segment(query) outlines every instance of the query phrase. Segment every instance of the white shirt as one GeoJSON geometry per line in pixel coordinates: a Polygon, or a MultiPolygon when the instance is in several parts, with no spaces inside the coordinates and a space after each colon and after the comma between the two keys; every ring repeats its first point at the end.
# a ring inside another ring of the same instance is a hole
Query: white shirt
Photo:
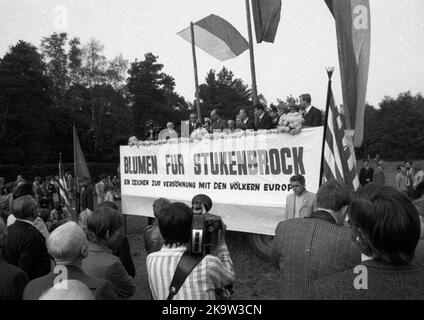
{"type": "Polygon", "coordinates": [[[309,111],[312,107],[312,105],[311,105],[305,109],[305,115],[308,114],[309,111]]]}

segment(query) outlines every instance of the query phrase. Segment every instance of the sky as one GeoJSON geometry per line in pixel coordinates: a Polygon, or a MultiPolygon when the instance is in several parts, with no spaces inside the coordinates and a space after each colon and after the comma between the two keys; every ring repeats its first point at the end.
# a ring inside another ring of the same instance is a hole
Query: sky
{"type": "MultiPolygon", "coordinates": [[[[164,72],[174,77],[176,84],[175,90],[188,101],[194,101],[194,76],[191,45],[176,34],[189,25],[190,21],[195,22],[213,13],[228,21],[248,40],[245,0],[60,0],[0,0],[0,54],[1,58],[18,40],[27,41],[39,47],[42,37],[46,37],[55,32],[66,32],[70,38],[79,37],[83,44],[94,37],[104,44],[106,58],[111,59],[121,53],[130,62],[143,59],[145,53],[151,52],[159,57],[158,61],[164,65],[164,72]]],[[[334,19],[323,0],[282,0],[281,19],[274,43],[254,44],[257,84],[258,92],[263,94],[269,103],[276,103],[277,98],[284,100],[290,95],[297,97],[303,93],[311,93],[313,105],[321,109],[325,107],[327,80],[325,66],[336,66],[333,78],[333,88],[336,104],[342,104],[340,75],[334,19]]],[[[366,101],[375,106],[386,96],[396,97],[399,93],[409,90],[414,94],[424,91],[424,0],[370,0],[371,28],[371,54],[367,96],[366,101]]],[[[221,62],[201,50],[196,49],[199,80],[202,84],[209,69],[219,70],[224,66],[234,72],[235,76],[251,84],[249,52],[245,52],[233,59],[221,62]]]]}

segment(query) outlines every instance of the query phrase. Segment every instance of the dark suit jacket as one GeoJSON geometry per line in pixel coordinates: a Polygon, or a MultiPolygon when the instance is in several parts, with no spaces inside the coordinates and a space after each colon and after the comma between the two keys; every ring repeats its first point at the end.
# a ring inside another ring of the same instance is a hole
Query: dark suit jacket
{"type": "Polygon", "coordinates": [[[310,296],[311,299],[325,300],[385,300],[424,299],[424,268],[413,263],[407,266],[399,267],[381,263],[373,260],[369,260],[360,264],[366,267],[367,273],[367,289],[363,289],[359,290],[354,287],[355,279],[360,275],[364,275],[364,272],[358,272],[355,274],[353,269],[316,281],[312,286],[310,296]]]}
{"type": "Polygon", "coordinates": [[[374,169],[370,167],[369,166],[368,170],[364,167],[363,166],[360,170],[359,177],[359,181],[362,186],[363,186],[370,182],[372,182],[373,179],[374,169]],[[367,180],[367,179],[369,179],[368,183],[367,180]]]}
{"type": "Polygon", "coordinates": [[[189,134],[190,134],[196,129],[200,128],[202,126],[200,122],[196,122],[194,125],[194,128],[193,125],[190,121],[189,123],[189,134]]]}
{"type": "Polygon", "coordinates": [[[244,130],[251,129],[253,130],[255,128],[254,123],[249,117],[246,122],[247,123],[242,122],[240,126],[238,126],[238,128],[244,130]]]}
{"type": "Polygon", "coordinates": [[[322,115],[320,111],[316,108],[312,106],[309,111],[304,117],[305,119],[305,123],[304,121],[303,126],[308,127],[312,127],[321,126],[322,124],[322,115]]]}
{"type": "MultiPolygon", "coordinates": [[[[116,299],[113,286],[111,282],[106,280],[93,277],[86,275],[79,267],[75,266],[67,266],[68,278],[72,280],[77,280],[83,283],[90,289],[94,296],[96,300],[114,300],[116,299]]],[[[29,283],[25,289],[23,296],[23,300],[38,300],[43,293],[52,287],[53,287],[55,278],[59,275],[64,275],[60,272],[56,273],[52,272],[46,275],[35,279],[29,282],[29,283]]]]}
{"type": "Polygon", "coordinates": [[[349,228],[335,224],[334,220],[328,213],[321,211],[314,211],[309,218],[299,218],[291,219],[280,222],[277,226],[271,254],[272,263],[280,272],[280,299],[307,299],[310,287],[314,281],[323,277],[329,275],[352,268],[361,262],[361,251],[354,243],[351,239],[349,228]]]}
{"type": "Polygon", "coordinates": [[[111,250],[113,255],[117,256],[120,260],[125,269],[130,276],[134,278],[135,276],[135,269],[131,254],[128,238],[124,236],[119,234],[116,240],[110,247],[111,250]]]}
{"type": "Polygon", "coordinates": [[[13,265],[6,262],[0,252],[0,300],[21,300],[24,289],[27,284],[29,280],[27,274],[21,269],[13,265]]]}
{"type": "Polygon", "coordinates": [[[7,262],[19,267],[26,272],[30,280],[44,275],[50,272],[51,266],[51,260],[47,250],[45,242],[46,240],[40,232],[33,226],[28,223],[19,220],[8,227],[8,240],[6,245],[4,248],[4,257],[7,262]]]}
{"type": "Polygon", "coordinates": [[[260,130],[264,129],[266,130],[270,130],[272,126],[272,118],[267,114],[269,113],[265,112],[260,120],[259,120],[257,125],[256,130],[260,130]]]}
{"type": "Polygon", "coordinates": [[[272,119],[272,124],[271,129],[276,129],[278,127],[279,123],[279,117],[274,118],[276,119],[272,119]]]}
{"type": "Polygon", "coordinates": [[[212,132],[217,129],[220,129],[221,131],[227,128],[228,127],[227,123],[224,119],[220,118],[217,121],[212,123],[211,126],[211,132],[212,132]]]}
{"type": "Polygon", "coordinates": [[[86,186],[88,187],[81,188],[80,193],[80,206],[81,210],[79,211],[82,211],[88,208],[89,209],[92,211],[94,210],[93,195],[94,194],[93,189],[91,186],[86,186]]]}
{"type": "Polygon", "coordinates": [[[83,260],[82,269],[87,275],[108,280],[114,285],[115,291],[118,297],[127,298],[133,295],[135,291],[135,282],[133,278],[129,276],[118,257],[114,256],[109,248],[90,242],[89,247],[89,254],[87,258],[83,260]]]}

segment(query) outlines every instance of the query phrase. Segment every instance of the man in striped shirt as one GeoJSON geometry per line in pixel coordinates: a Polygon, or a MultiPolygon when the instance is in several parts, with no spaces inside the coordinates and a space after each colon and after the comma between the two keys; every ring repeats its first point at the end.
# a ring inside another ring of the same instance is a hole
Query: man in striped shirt
{"type": "MultiPolygon", "coordinates": [[[[186,204],[176,202],[172,204],[164,209],[158,217],[160,231],[165,240],[165,244],[160,251],[149,254],[146,261],[149,283],[153,299],[158,300],[166,300],[169,294],[169,288],[178,264],[184,252],[188,249],[188,245],[191,233],[192,219],[192,214],[190,209],[186,204]]],[[[218,245],[213,255],[206,255],[188,276],[178,292],[173,298],[175,300],[216,300],[215,289],[220,289],[234,282],[234,273],[233,264],[228,251],[225,239],[225,230],[226,226],[222,222],[222,229],[220,232],[218,245]]]]}

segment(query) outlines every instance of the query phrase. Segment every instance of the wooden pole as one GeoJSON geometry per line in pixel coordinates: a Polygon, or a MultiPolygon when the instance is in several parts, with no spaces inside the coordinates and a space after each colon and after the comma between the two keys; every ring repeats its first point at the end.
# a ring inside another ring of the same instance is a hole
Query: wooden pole
{"type": "Polygon", "coordinates": [[[255,67],[254,56],[253,44],[252,35],[252,30],[250,12],[250,6],[249,1],[251,0],[245,0],[246,5],[247,23],[248,30],[249,44],[250,60],[250,64],[252,83],[252,97],[253,105],[257,104],[258,102],[257,90],[256,79],[255,67]]]}
{"type": "Polygon", "coordinates": [[[328,67],[330,68],[326,68],[328,79],[327,99],[326,104],[325,117],[323,135],[322,146],[321,159],[321,163],[319,181],[319,188],[322,184],[322,182],[324,171],[324,158],[325,144],[328,125],[328,117],[330,104],[331,94],[331,88],[332,80],[331,82],[332,75],[334,71],[334,67],[328,67]]]}
{"type": "Polygon", "coordinates": [[[192,52],[193,60],[194,73],[195,83],[195,89],[196,103],[198,120],[201,122],[202,117],[201,114],[201,110],[199,92],[198,76],[196,55],[195,44],[194,29],[193,22],[190,23],[191,35],[192,52]]]}

